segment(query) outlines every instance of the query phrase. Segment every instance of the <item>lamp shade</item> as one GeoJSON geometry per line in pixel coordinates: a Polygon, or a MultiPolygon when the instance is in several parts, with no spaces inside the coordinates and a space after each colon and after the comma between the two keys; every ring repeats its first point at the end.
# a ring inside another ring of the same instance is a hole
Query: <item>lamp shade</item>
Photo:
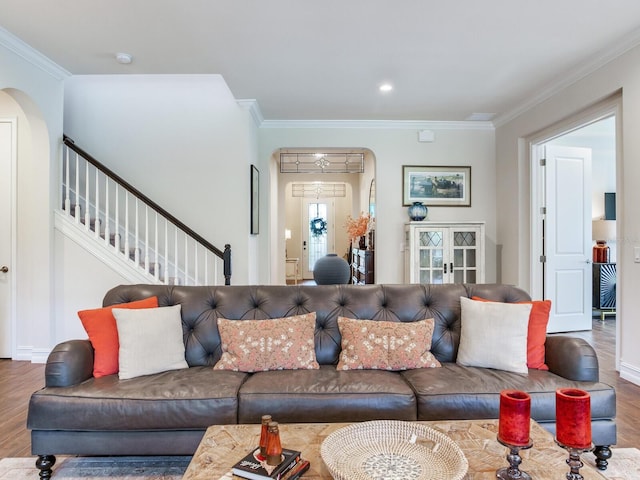
{"type": "Polygon", "coordinates": [[[594,220],[592,223],[592,239],[596,241],[614,241],[616,237],[616,220],[594,220]]]}

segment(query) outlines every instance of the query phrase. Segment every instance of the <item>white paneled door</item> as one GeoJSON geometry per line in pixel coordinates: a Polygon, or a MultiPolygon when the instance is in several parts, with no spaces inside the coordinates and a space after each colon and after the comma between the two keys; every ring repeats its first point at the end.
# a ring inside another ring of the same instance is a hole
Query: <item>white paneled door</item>
{"type": "Polygon", "coordinates": [[[323,199],[303,199],[302,238],[303,243],[302,248],[302,274],[304,279],[313,279],[313,268],[317,260],[327,254],[335,252],[334,230],[334,211],[335,205],[333,200],[323,199]]]}
{"type": "Polygon", "coordinates": [[[14,194],[13,190],[16,147],[16,124],[15,120],[0,119],[0,219],[1,223],[0,232],[0,358],[12,358],[12,303],[13,299],[12,290],[13,275],[12,254],[12,233],[13,227],[12,214],[14,194]]]}
{"type": "Polygon", "coordinates": [[[552,309],[548,328],[548,332],[561,332],[591,329],[591,293],[592,283],[591,236],[591,149],[586,148],[554,146],[546,145],[546,155],[545,182],[546,217],[544,238],[546,259],[544,279],[545,284],[544,293],[545,298],[552,300],[552,309]]]}

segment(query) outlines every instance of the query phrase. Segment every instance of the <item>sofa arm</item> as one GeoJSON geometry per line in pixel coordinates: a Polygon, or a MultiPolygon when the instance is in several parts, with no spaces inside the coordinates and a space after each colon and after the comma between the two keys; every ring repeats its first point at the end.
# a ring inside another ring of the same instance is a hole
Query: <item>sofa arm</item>
{"type": "Polygon", "coordinates": [[[596,353],[592,346],[583,339],[575,337],[553,335],[546,337],[545,348],[545,362],[552,373],[559,375],[570,380],[578,381],[595,382],[599,382],[599,365],[596,353]]]}
{"type": "Polygon", "coordinates": [[[45,370],[45,383],[46,387],[65,387],[75,385],[93,377],[94,350],[89,340],[70,340],[59,344],[53,349],[48,358],[45,370]]]}

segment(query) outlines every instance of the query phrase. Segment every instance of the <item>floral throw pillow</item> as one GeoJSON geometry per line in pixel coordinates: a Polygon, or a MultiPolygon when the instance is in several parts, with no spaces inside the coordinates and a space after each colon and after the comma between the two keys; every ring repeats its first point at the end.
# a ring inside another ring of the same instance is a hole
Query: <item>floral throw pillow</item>
{"type": "Polygon", "coordinates": [[[222,354],[220,360],[215,364],[214,369],[253,372],[273,370],[318,369],[320,365],[316,362],[314,337],[316,318],[316,313],[311,313],[275,319],[259,320],[232,320],[221,318],[217,320],[222,343],[222,354]]]}
{"type": "Polygon", "coordinates": [[[342,347],[337,370],[371,369],[394,370],[440,367],[441,365],[430,351],[434,326],[434,318],[408,323],[385,321],[378,321],[338,317],[338,324],[342,339],[342,347]]]}

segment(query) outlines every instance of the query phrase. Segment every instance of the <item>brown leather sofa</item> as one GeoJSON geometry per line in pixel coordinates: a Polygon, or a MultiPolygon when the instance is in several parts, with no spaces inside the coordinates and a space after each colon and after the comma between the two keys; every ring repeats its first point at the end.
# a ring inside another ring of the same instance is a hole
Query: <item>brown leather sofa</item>
{"type": "Polygon", "coordinates": [[[611,454],[609,446],[616,443],[615,389],[598,381],[598,361],[594,349],[581,338],[553,335],[546,338],[546,360],[551,371],[530,370],[528,376],[490,369],[459,366],[455,363],[460,335],[460,296],[477,296],[506,303],[530,299],[524,291],[507,285],[406,285],[248,286],[210,286],[120,285],[107,293],[102,304],[107,306],[157,295],[160,307],[181,304],[186,358],[190,368],[123,380],[114,375],[93,379],[93,348],[88,340],[71,340],[55,346],[46,365],[46,386],[31,396],[28,423],[32,439],[32,453],[39,456],[36,464],[43,479],[49,473],[57,454],[84,455],[193,455],[207,427],[213,424],[259,423],[262,414],[268,413],[281,422],[349,422],[379,419],[426,420],[498,418],[499,391],[506,388],[528,391],[532,397],[531,416],[553,433],[555,426],[555,390],[560,387],[583,388],[591,393],[593,438],[600,468],[604,469],[611,454]],[[281,317],[316,311],[315,350],[320,370],[269,371],[251,374],[231,371],[214,371],[212,367],[222,355],[216,320],[219,316],[231,319],[261,319],[281,317]],[[337,320],[338,316],[407,322],[432,317],[436,320],[431,351],[442,364],[442,368],[422,369],[395,372],[374,370],[336,371],[341,342],[337,320]]]}

